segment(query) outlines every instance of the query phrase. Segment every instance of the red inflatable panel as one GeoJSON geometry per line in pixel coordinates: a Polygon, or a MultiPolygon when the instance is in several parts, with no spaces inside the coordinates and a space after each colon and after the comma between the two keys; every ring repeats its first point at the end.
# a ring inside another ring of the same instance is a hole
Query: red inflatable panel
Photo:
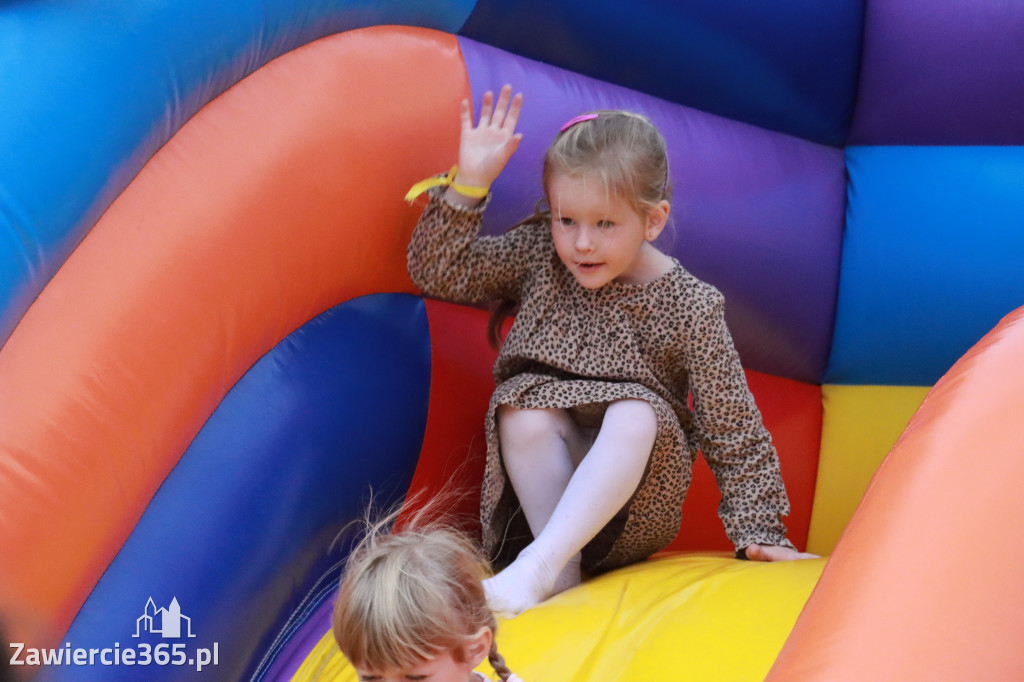
{"type": "Polygon", "coordinates": [[[491,370],[496,357],[486,338],[487,313],[473,308],[427,299],[426,305],[431,338],[431,383],[427,425],[420,457],[410,488],[410,496],[422,495],[419,499],[431,499],[439,492],[458,496],[452,511],[460,516],[460,525],[475,535],[479,533],[479,502],[485,455],[484,418],[494,386],[491,370]]]}
{"type": "MultiPolygon", "coordinates": [[[[822,409],[820,386],[747,370],[747,380],[778,452],[783,476],[792,510],[786,521],[789,539],[801,550],[806,546],[817,474],[817,465],[821,439],[822,409]]],[[[701,456],[695,465],[692,483],[683,506],[683,523],[679,534],[670,546],[670,550],[734,550],[716,514],[721,495],[706,462],[701,456]]]]}

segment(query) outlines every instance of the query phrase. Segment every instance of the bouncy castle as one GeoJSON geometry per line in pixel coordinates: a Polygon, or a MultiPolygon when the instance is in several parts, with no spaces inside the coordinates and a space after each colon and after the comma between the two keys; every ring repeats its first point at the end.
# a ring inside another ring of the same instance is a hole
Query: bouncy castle
{"type": "Polygon", "coordinates": [[[793,510],[786,523],[796,545],[823,558],[775,565],[735,560],[716,515],[717,487],[699,459],[679,535],[669,550],[640,564],[605,574],[500,624],[497,640],[512,669],[528,682],[678,679],[723,681],[1024,680],[1024,547],[1024,389],[1024,4],[1010,0],[701,0],[614,2],[508,0],[76,1],[15,0],[0,7],[0,620],[5,660],[15,672],[55,680],[355,680],[330,637],[329,613],[348,542],[338,531],[362,513],[371,491],[384,506],[454,485],[475,491],[482,471],[484,411],[492,388],[484,311],[423,298],[408,279],[404,250],[420,209],[402,200],[412,182],[450,168],[458,148],[459,102],[510,82],[525,94],[521,146],[495,187],[483,230],[497,233],[528,213],[540,194],[540,157],[562,123],[585,109],[624,108],[648,114],[666,135],[675,190],[672,224],[657,244],[725,295],[728,322],[781,462],[793,510]]]}

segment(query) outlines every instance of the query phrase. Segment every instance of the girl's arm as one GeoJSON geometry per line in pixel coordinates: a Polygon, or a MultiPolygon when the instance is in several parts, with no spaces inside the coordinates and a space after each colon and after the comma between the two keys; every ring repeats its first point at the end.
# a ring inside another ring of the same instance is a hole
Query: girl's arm
{"type": "Polygon", "coordinates": [[[525,225],[499,236],[478,236],[484,205],[468,209],[448,201],[444,187],[430,190],[431,199],[414,230],[407,249],[407,267],[413,283],[428,295],[463,303],[484,303],[500,299],[518,300],[520,291],[549,227],[534,225],[525,225]]]}
{"type": "Polygon", "coordinates": [[[457,171],[452,186],[430,190],[430,201],[414,231],[407,252],[409,273],[414,283],[428,294],[462,302],[484,302],[501,298],[514,298],[527,267],[531,250],[538,237],[537,230],[518,229],[498,237],[477,237],[486,201],[464,194],[457,187],[488,189],[518,146],[521,135],[515,131],[522,100],[521,94],[511,97],[511,86],[505,85],[495,105],[491,91],[484,94],[478,125],[474,127],[469,101],[461,102],[461,129],[457,171]]]}
{"type": "MultiPolygon", "coordinates": [[[[747,384],[745,375],[724,318],[724,297],[710,285],[704,285],[696,298],[703,301],[704,313],[696,315],[689,336],[687,360],[690,384],[701,447],[722,494],[719,513],[728,535],[739,551],[755,545],[774,546],[796,551],[787,539],[782,517],[788,515],[790,508],[781,475],[777,453],[747,384]]],[[[768,560],[754,548],[752,558],[768,560]]]]}

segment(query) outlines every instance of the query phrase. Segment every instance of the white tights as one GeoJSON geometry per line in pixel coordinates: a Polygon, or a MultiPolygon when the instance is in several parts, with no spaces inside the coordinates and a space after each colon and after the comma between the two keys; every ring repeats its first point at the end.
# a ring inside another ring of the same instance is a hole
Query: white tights
{"type": "Polygon", "coordinates": [[[497,417],[502,456],[510,480],[535,538],[504,571],[483,582],[492,610],[516,615],[545,599],[580,582],[580,552],[631,498],[640,483],[652,449],[657,429],[656,413],[647,401],[629,399],[609,404],[596,439],[590,449],[586,431],[562,409],[520,409],[505,405],[498,406],[497,417]]]}

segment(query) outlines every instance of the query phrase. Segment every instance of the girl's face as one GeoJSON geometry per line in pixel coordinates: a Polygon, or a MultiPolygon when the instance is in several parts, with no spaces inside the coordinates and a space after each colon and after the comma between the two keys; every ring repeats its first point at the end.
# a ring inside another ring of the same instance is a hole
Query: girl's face
{"type": "Polygon", "coordinates": [[[608,192],[602,180],[592,175],[571,175],[556,173],[549,180],[547,189],[552,218],[552,237],[559,257],[581,286],[590,289],[597,289],[612,281],[643,283],[653,279],[658,252],[648,244],[661,232],[667,219],[669,206],[667,201],[663,201],[647,215],[638,214],[629,203],[619,196],[608,192]]]}
{"type": "Polygon", "coordinates": [[[408,682],[412,681],[437,682],[466,682],[471,680],[472,671],[476,664],[467,661],[461,663],[455,660],[450,651],[446,651],[433,658],[416,665],[406,668],[377,671],[358,667],[356,669],[360,682],[408,682]]]}

